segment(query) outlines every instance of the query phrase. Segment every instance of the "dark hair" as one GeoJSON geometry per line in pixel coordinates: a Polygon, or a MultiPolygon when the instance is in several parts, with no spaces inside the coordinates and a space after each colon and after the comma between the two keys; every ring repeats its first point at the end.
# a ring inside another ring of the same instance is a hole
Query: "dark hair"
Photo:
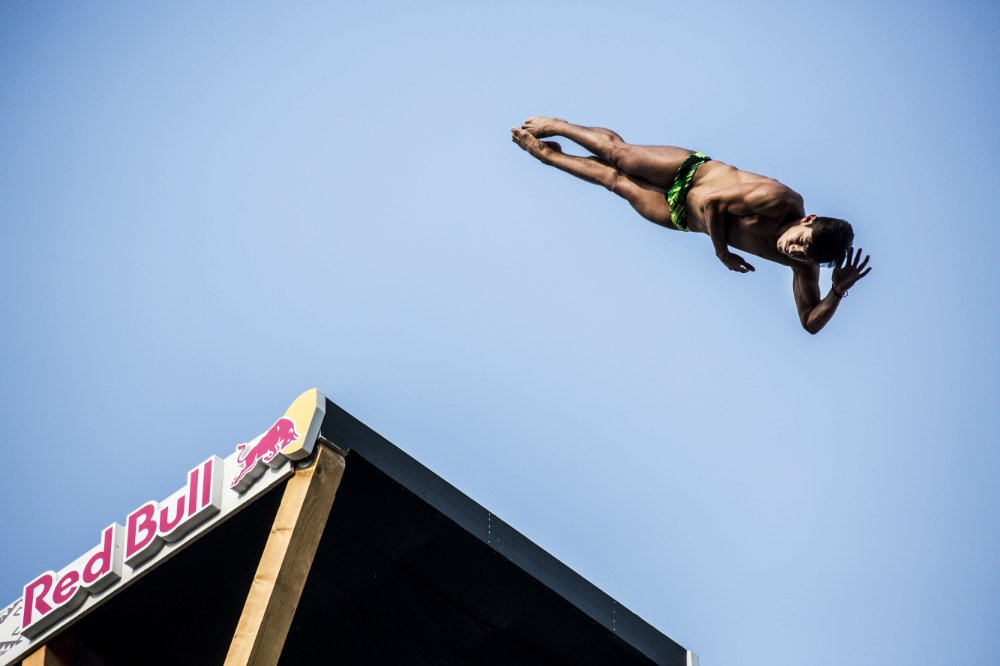
{"type": "Polygon", "coordinates": [[[843,260],[848,250],[853,244],[854,234],[852,226],[844,220],[830,217],[816,217],[812,223],[813,235],[807,254],[811,259],[822,265],[835,266],[843,260]]]}

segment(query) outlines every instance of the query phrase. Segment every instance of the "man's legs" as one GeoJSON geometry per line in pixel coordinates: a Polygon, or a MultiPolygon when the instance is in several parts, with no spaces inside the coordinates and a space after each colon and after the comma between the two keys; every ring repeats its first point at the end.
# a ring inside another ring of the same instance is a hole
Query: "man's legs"
{"type": "Polygon", "coordinates": [[[603,186],[628,201],[639,214],[650,221],[673,229],[669,206],[666,201],[664,189],[622,171],[596,157],[587,158],[568,155],[564,154],[557,143],[540,141],[526,129],[512,128],[513,141],[542,162],[589,182],[603,186]]]}
{"type": "Polygon", "coordinates": [[[553,118],[537,117],[526,120],[522,128],[538,138],[553,136],[562,136],[575,142],[602,160],[631,175],[636,176],[664,189],[669,188],[678,169],[685,159],[694,151],[683,148],[668,146],[642,146],[625,143],[618,134],[608,129],[584,127],[553,118]]]}

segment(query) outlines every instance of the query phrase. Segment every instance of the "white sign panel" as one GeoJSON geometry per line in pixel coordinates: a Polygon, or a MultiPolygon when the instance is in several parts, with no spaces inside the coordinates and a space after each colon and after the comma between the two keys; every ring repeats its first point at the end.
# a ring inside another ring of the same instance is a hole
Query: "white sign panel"
{"type": "Polygon", "coordinates": [[[58,630],[97,607],[235,513],[273,486],[294,473],[289,461],[304,459],[312,453],[325,410],[325,397],[316,389],[310,389],[297,398],[283,415],[265,432],[249,442],[241,443],[225,460],[213,455],[188,472],[183,487],[161,501],[149,501],[125,515],[124,524],[112,523],[97,536],[95,546],[59,571],[45,571],[25,585],[22,597],[0,611],[0,666],[16,662],[58,630]]]}

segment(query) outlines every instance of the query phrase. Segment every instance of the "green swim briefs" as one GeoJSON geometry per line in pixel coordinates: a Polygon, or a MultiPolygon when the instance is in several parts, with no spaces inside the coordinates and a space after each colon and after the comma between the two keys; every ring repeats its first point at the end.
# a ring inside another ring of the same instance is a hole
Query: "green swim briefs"
{"type": "Polygon", "coordinates": [[[683,231],[689,231],[686,221],[687,216],[686,201],[687,194],[691,187],[693,179],[698,167],[712,159],[700,152],[695,152],[686,158],[676,173],[673,183],[666,192],[666,197],[671,213],[671,220],[677,229],[683,231]]]}

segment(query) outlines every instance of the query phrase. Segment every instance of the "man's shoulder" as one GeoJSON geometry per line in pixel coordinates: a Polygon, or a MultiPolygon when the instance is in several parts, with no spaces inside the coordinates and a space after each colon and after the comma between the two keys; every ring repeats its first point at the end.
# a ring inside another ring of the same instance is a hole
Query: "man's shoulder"
{"type": "Polygon", "coordinates": [[[765,207],[775,213],[783,211],[780,217],[787,213],[803,211],[804,199],[796,192],[779,181],[771,178],[762,177],[758,180],[747,181],[744,186],[747,201],[761,207],[765,207]]]}
{"type": "Polygon", "coordinates": [[[748,182],[753,185],[755,190],[763,196],[778,200],[801,203],[803,200],[802,196],[788,186],[774,178],[752,174],[756,177],[748,182]]]}

